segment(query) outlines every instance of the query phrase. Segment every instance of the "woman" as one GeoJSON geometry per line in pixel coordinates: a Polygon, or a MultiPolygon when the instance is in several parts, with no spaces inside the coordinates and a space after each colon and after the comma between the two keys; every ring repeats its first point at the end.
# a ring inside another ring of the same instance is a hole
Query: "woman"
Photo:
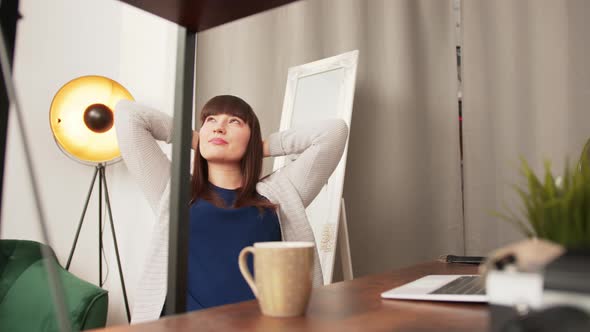
{"type": "MultiPolygon", "coordinates": [[[[201,112],[201,130],[193,135],[194,162],[191,184],[187,311],[255,298],[238,270],[237,257],[242,248],[261,241],[314,241],[312,230],[307,220],[305,209],[320,191],[341,159],[348,132],[345,122],[341,120],[331,120],[273,134],[264,142],[261,137],[259,122],[251,107],[243,100],[234,96],[225,95],[215,97],[206,103],[201,112]],[[291,155],[298,154],[298,159],[261,180],[262,157],[291,155]]],[[[116,106],[115,121],[121,153],[129,170],[137,181],[158,218],[155,224],[144,270],[141,276],[132,315],[133,322],[157,319],[165,302],[166,284],[170,183],[170,162],[157,144],[157,140],[171,143],[172,119],[167,115],[135,102],[121,101],[116,106]]],[[[314,286],[322,285],[322,276],[316,251],[316,263],[314,267],[314,286]]]]}

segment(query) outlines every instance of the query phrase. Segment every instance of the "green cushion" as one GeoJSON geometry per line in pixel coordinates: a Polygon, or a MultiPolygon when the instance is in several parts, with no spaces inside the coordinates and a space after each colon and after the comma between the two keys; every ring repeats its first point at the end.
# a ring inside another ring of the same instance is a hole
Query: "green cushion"
{"type": "Polygon", "coordinates": [[[59,331],[52,298],[50,293],[45,266],[46,263],[54,264],[65,291],[65,297],[68,313],[74,330],[82,330],[92,328],[103,327],[106,322],[108,299],[107,291],[80,279],[62,268],[57,262],[55,258],[43,259],[40,252],[40,243],[28,241],[0,240],[0,331],[59,331]]]}

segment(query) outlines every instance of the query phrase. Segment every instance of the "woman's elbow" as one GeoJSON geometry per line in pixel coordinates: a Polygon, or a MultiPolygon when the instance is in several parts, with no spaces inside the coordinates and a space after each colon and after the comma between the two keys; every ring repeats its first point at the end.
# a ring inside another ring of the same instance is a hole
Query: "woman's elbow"
{"type": "Polygon", "coordinates": [[[332,131],[334,132],[334,136],[337,137],[340,141],[345,142],[348,136],[349,130],[349,128],[346,122],[342,119],[334,119],[334,121],[331,130],[332,131]]]}

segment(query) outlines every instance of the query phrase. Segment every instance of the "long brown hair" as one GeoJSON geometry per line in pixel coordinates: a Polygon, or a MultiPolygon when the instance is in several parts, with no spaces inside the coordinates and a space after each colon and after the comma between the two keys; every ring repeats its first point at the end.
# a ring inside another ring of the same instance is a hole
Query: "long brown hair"
{"type": "MultiPolygon", "coordinates": [[[[257,194],[256,189],[256,185],[259,180],[262,169],[263,149],[262,137],[258,119],[250,105],[240,98],[232,95],[221,95],[212,98],[205,104],[201,112],[200,118],[201,124],[211,115],[225,114],[238,117],[244,121],[249,127],[251,131],[250,138],[245,153],[240,162],[241,173],[245,180],[242,187],[238,189],[237,197],[232,207],[236,208],[248,206],[255,206],[262,212],[264,208],[276,208],[276,206],[257,194]]],[[[206,159],[202,157],[199,146],[197,146],[194,156],[194,161],[191,185],[192,191],[190,205],[199,199],[204,199],[219,207],[223,208],[227,207],[224,201],[212,190],[211,185],[208,180],[208,163],[206,159]]]]}

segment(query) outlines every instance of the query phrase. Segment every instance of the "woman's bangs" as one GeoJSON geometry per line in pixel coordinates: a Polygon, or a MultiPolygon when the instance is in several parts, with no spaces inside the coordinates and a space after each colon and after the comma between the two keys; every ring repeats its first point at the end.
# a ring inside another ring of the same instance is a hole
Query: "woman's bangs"
{"type": "Polygon", "coordinates": [[[201,123],[203,123],[207,117],[214,115],[219,115],[221,114],[238,117],[245,122],[250,126],[252,125],[253,121],[253,112],[248,104],[244,102],[240,103],[240,100],[230,100],[218,98],[212,98],[203,108],[201,115],[201,123]]]}
{"type": "Polygon", "coordinates": [[[252,123],[246,113],[242,109],[227,107],[222,109],[218,108],[211,108],[203,109],[203,112],[201,114],[201,123],[203,123],[206,118],[210,116],[221,115],[226,115],[238,117],[249,125],[252,123]]]}

